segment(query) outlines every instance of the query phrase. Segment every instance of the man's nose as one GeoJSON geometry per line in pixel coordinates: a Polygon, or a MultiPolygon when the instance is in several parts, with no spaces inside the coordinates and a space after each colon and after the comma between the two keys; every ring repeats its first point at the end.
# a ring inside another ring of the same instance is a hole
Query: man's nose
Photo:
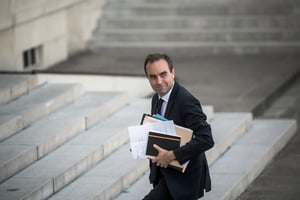
{"type": "Polygon", "coordinates": [[[163,79],[161,77],[157,77],[157,83],[160,84],[161,84],[163,79]]]}

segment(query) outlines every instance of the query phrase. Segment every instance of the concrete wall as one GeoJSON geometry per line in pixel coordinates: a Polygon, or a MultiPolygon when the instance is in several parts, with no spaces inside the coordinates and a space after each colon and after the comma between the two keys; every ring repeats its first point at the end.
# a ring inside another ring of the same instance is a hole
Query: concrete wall
{"type": "Polygon", "coordinates": [[[35,66],[39,69],[45,68],[62,61],[68,58],[68,56],[80,51],[85,50],[87,42],[91,35],[97,23],[98,18],[101,16],[101,9],[106,0],[0,0],[0,70],[17,71],[24,71],[23,58],[23,52],[28,49],[37,47],[41,50],[39,66],[35,66]]]}

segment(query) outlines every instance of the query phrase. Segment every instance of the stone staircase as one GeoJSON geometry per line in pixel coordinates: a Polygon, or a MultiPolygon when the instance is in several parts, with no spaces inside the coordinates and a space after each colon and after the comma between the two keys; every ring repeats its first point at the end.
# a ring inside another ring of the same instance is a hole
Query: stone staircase
{"type": "MultiPolygon", "coordinates": [[[[0,199],[43,199],[48,197],[69,183],[83,173],[102,159],[116,147],[125,142],[121,138],[108,144],[103,143],[99,140],[100,144],[85,144],[89,141],[85,138],[77,143],[71,143],[72,139],[76,138],[85,133],[90,129],[113,113],[126,106],[127,102],[127,95],[123,93],[103,92],[85,92],[80,84],[50,84],[39,81],[38,76],[8,75],[2,75],[0,80],[7,83],[0,86],[0,96],[6,96],[0,101],[4,102],[0,105],[0,124],[1,130],[0,157],[1,162],[0,167],[0,199]]],[[[91,143],[94,139],[89,137],[91,143]]]]}
{"type": "MultiPolygon", "coordinates": [[[[41,81],[37,75],[0,75],[0,95],[1,99],[0,112],[1,141],[0,146],[0,199],[126,199],[141,199],[151,187],[147,179],[148,171],[148,160],[133,160],[129,151],[127,127],[140,123],[141,113],[148,113],[150,106],[150,99],[138,99],[128,104],[127,94],[116,92],[87,92],[80,84],[55,84],[41,81]]],[[[222,113],[214,112],[212,106],[204,106],[204,110],[207,115],[213,131],[213,135],[216,143],[214,148],[207,152],[213,183],[213,191],[206,195],[205,199],[235,199],[255,179],[268,163],[285,145],[295,133],[297,128],[295,120],[271,120],[253,119],[252,113],[222,113]]]]}
{"type": "Polygon", "coordinates": [[[156,0],[108,0],[98,26],[89,44],[89,49],[100,54],[105,55],[112,54],[127,57],[145,55],[153,51],[160,51],[167,52],[173,56],[197,56],[200,54],[229,54],[294,53],[299,52],[300,48],[300,5],[299,1],[293,0],[270,0],[266,1],[250,0],[244,0],[240,1],[234,0],[164,0],[160,1],[156,0]]]}

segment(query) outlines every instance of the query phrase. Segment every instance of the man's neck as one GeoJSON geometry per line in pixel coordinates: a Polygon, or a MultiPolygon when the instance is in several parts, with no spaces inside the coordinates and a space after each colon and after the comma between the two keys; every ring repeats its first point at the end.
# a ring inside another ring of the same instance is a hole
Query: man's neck
{"type": "Polygon", "coordinates": [[[159,98],[161,98],[166,102],[168,102],[170,96],[175,84],[175,81],[174,81],[172,86],[170,90],[164,95],[162,96],[158,95],[159,98]]]}

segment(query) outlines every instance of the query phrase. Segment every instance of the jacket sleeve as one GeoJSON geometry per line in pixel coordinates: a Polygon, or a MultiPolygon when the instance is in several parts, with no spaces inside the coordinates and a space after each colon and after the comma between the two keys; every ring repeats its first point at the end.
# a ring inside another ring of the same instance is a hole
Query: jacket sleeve
{"type": "Polygon", "coordinates": [[[175,155],[180,164],[182,164],[191,159],[206,151],[214,146],[214,141],[213,139],[210,125],[206,122],[207,118],[203,111],[200,103],[197,99],[191,96],[183,102],[182,101],[180,106],[179,113],[181,120],[180,120],[183,126],[189,128],[193,130],[193,136],[190,142],[183,146],[179,148],[174,150],[175,155]]]}

